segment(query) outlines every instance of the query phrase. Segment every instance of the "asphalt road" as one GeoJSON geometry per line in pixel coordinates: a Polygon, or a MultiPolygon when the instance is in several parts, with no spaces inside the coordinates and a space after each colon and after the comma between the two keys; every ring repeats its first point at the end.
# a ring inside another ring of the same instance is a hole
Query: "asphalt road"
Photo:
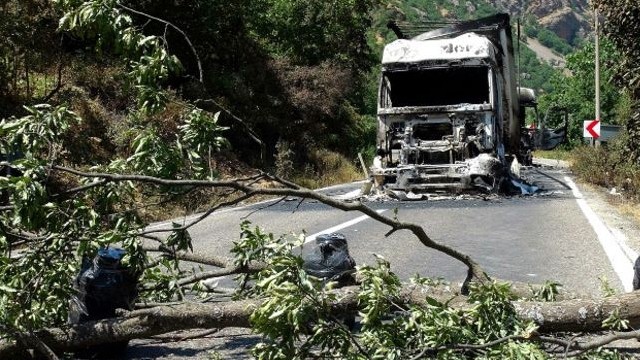
{"type": "MultiPolygon", "coordinates": [[[[545,190],[535,196],[452,198],[434,201],[370,201],[366,204],[388,216],[393,216],[393,209],[397,207],[399,219],[421,224],[432,239],[471,255],[493,276],[500,279],[539,283],[553,279],[580,294],[601,295],[601,283],[598,277],[606,277],[612,287],[623,290],[624,284],[612,266],[612,261],[625,270],[629,265],[618,258],[608,257],[601,243],[602,235],[597,233],[579,205],[566,171],[558,168],[539,167],[526,169],[523,174],[531,182],[545,190]]],[[[400,231],[386,238],[388,227],[358,213],[340,211],[314,201],[304,201],[300,203],[299,199],[287,199],[288,201],[263,203],[225,210],[214,214],[191,229],[195,252],[218,255],[227,255],[234,241],[238,241],[240,220],[245,219],[273,234],[305,233],[309,235],[336,231],[346,235],[351,254],[358,264],[375,263],[374,254],[382,255],[391,262],[393,271],[405,280],[416,274],[458,282],[463,280],[466,273],[464,265],[442,254],[424,247],[409,231],[400,231]]],[[[328,195],[343,196],[359,188],[361,184],[349,184],[322,190],[328,195]]]]}
{"type": "MultiPolygon", "coordinates": [[[[632,274],[632,262],[638,255],[621,241],[618,236],[599,220],[601,215],[592,210],[572,181],[567,171],[557,167],[528,168],[523,176],[545,190],[535,196],[450,198],[436,201],[370,201],[366,204],[388,216],[393,216],[393,209],[397,207],[399,219],[421,224],[435,241],[451,246],[472,256],[495,278],[536,283],[554,279],[578,294],[601,296],[601,277],[606,277],[610,285],[620,291],[629,290],[632,274]]],[[[273,201],[224,210],[213,215],[191,229],[195,252],[222,256],[226,256],[239,235],[239,223],[245,218],[275,235],[306,232],[309,242],[316,234],[337,231],[348,237],[350,252],[358,264],[375,263],[373,253],[381,255],[391,261],[393,271],[405,280],[417,273],[423,276],[440,277],[455,282],[462,281],[466,272],[464,265],[422,245],[408,232],[399,232],[385,238],[389,228],[359,213],[349,213],[333,209],[313,201],[288,200],[280,202],[273,201]]],[[[229,328],[206,338],[169,343],[159,340],[135,340],[130,344],[126,358],[133,360],[155,358],[171,360],[210,358],[211,353],[223,354],[224,358],[250,359],[247,349],[255,345],[259,338],[246,329],[229,328]]],[[[327,195],[344,196],[359,188],[361,184],[348,184],[323,190],[327,195]]],[[[165,223],[151,225],[155,228],[171,227],[165,223]]]]}

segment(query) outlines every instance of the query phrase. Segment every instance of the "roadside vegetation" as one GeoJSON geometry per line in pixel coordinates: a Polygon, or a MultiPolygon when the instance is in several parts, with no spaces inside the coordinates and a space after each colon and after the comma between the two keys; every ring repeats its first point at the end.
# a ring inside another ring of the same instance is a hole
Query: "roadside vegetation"
{"type": "Polygon", "coordinates": [[[567,57],[567,67],[571,72],[570,77],[561,76],[551,79],[555,91],[539,99],[543,109],[551,104],[558,104],[567,108],[573,120],[570,124],[568,148],[572,149],[570,157],[573,171],[583,180],[608,189],[636,204],[640,203],[640,151],[638,147],[637,137],[640,132],[640,116],[638,112],[639,91],[638,72],[640,61],[638,45],[628,40],[629,34],[637,33],[639,18],[635,12],[628,13],[628,6],[616,1],[599,1],[598,5],[606,17],[604,37],[601,41],[601,122],[623,126],[618,138],[600,147],[585,146],[582,136],[582,121],[592,119],[595,107],[594,45],[589,43],[584,44],[579,50],[567,57]]]}
{"type": "Polygon", "coordinates": [[[624,157],[623,142],[622,138],[605,147],[599,147],[583,146],[573,150],[570,157],[572,165],[571,168],[576,175],[583,181],[591,183],[605,188],[614,195],[621,196],[633,201],[636,205],[640,203],[640,165],[632,162],[624,157]]]}
{"type": "MultiPolygon", "coordinates": [[[[620,355],[601,347],[617,339],[636,339],[639,333],[629,331],[629,319],[640,319],[636,294],[611,295],[603,300],[563,301],[555,282],[523,289],[492,278],[471,256],[432,240],[421,224],[405,223],[381,214],[363,204],[338,201],[306,189],[360,177],[354,156],[359,152],[371,156],[374,131],[375,85],[371,26],[379,20],[372,11],[381,3],[367,0],[313,1],[273,0],[229,2],[202,0],[185,3],[147,1],[75,0],[42,1],[5,1],[0,8],[0,151],[3,156],[0,193],[0,359],[27,358],[26,348],[53,360],[89,346],[202,327],[251,326],[264,340],[253,351],[258,359],[301,359],[327,355],[347,359],[418,359],[423,358],[542,359],[567,356],[579,359],[618,359],[620,355]],[[220,208],[252,199],[257,195],[311,199],[342,210],[360,212],[389,227],[388,235],[401,230],[416,237],[423,245],[457,260],[469,273],[462,288],[435,280],[416,278],[412,284],[402,284],[382,257],[375,266],[355,268],[354,285],[346,288],[306,275],[294,250],[305,237],[277,236],[243,222],[240,238],[229,256],[204,257],[194,254],[189,228],[220,208]],[[93,259],[100,248],[119,246],[127,252],[120,262],[138,281],[138,306],[102,322],[68,323],[69,301],[79,293],[72,285],[85,259],[93,259]],[[170,225],[167,229],[148,229],[149,213],[172,206],[192,213],[203,197],[211,197],[204,215],[188,223],[170,225]],[[238,287],[231,293],[202,282],[231,275],[239,275],[238,287]],[[358,333],[346,321],[357,314],[363,319],[358,333]],[[594,339],[577,339],[571,332],[597,331],[594,339]],[[598,307],[592,314],[564,310],[572,307],[598,307]],[[245,163],[270,171],[241,170],[245,163]]],[[[640,134],[637,100],[637,48],[621,50],[625,72],[620,81],[628,85],[627,97],[615,97],[610,113],[620,117],[630,133],[607,157],[616,172],[610,181],[636,184],[640,134]]],[[[612,42],[619,50],[630,33],[639,34],[640,19],[634,18],[632,29],[610,30],[612,42]]],[[[582,101],[587,94],[571,91],[583,85],[570,83],[554,101],[582,101]]],[[[586,81],[586,70],[577,54],[575,77],[586,81]]],[[[611,16],[623,16],[628,9],[616,3],[611,16]]],[[[585,165],[583,176],[593,169],[585,165]]]]}
{"type": "Polygon", "coordinates": [[[534,152],[534,157],[541,158],[559,160],[565,161],[571,159],[571,151],[563,148],[558,148],[551,150],[538,150],[534,152]]]}

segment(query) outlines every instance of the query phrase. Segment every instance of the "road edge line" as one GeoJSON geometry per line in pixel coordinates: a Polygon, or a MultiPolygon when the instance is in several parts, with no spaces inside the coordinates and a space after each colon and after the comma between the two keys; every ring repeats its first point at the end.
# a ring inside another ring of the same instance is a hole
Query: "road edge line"
{"type": "Polygon", "coordinates": [[[564,179],[571,189],[581,210],[593,229],[614,271],[620,280],[625,292],[629,292],[633,290],[633,285],[632,285],[634,273],[633,268],[633,263],[634,259],[630,259],[629,255],[625,249],[626,245],[623,239],[617,239],[615,235],[606,225],[587,203],[583,195],[571,178],[565,176],[564,179]]]}

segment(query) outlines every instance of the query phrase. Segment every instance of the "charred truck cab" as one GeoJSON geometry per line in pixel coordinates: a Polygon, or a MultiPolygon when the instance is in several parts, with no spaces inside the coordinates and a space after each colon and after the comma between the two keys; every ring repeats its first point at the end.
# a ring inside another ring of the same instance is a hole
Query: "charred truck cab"
{"type": "Polygon", "coordinates": [[[382,59],[382,73],[379,91],[378,114],[377,155],[372,168],[373,178],[378,185],[394,190],[421,192],[444,190],[481,188],[487,190],[495,189],[510,161],[521,154],[521,129],[524,124],[520,109],[520,92],[516,85],[512,39],[508,14],[499,14],[488,18],[458,24],[424,33],[408,40],[398,28],[393,28],[400,38],[385,47],[382,59]]]}

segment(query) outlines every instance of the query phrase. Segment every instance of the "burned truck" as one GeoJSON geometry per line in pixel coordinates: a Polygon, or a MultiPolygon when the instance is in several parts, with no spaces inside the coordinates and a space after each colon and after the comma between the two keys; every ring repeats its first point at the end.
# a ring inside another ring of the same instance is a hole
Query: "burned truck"
{"type": "Polygon", "coordinates": [[[420,192],[480,189],[491,191],[498,188],[513,159],[518,158],[522,162],[530,162],[530,149],[522,137],[524,118],[520,102],[521,96],[530,102],[530,92],[518,89],[511,31],[508,14],[499,14],[490,17],[456,24],[422,33],[409,39],[397,25],[389,24],[399,38],[384,47],[378,107],[377,155],[371,169],[373,178],[378,186],[408,192],[420,192]]]}

